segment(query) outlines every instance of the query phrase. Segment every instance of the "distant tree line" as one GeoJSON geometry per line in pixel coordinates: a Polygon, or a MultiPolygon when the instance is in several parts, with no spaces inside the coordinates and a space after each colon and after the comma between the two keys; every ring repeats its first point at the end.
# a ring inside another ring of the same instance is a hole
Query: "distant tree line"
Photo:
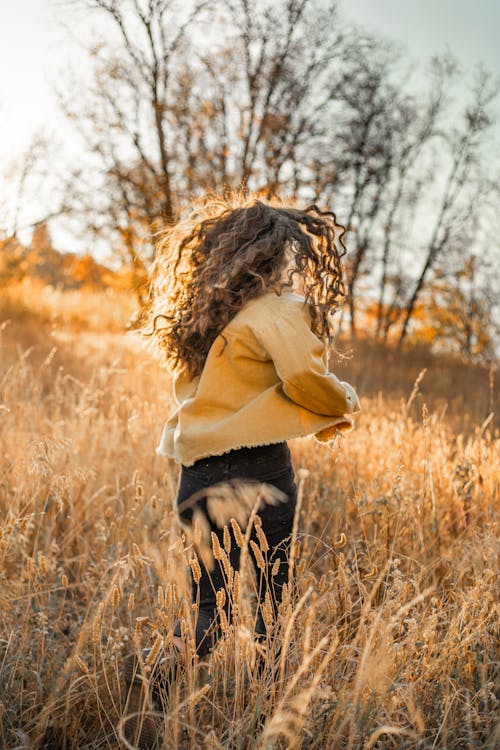
{"type": "Polygon", "coordinates": [[[103,34],[91,47],[92,81],[59,91],[63,109],[83,137],[90,158],[68,171],[64,195],[65,209],[80,220],[91,235],[105,240],[131,267],[139,297],[144,294],[143,280],[154,253],[154,236],[164,223],[171,222],[193,196],[242,186],[268,197],[276,194],[331,207],[346,227],[348,301],[341,326],[354,337],[363,334],[402,345],[409,336],[440,337],[472,359],[491,356],[498,333],[498,215],[498,164],[492,164],[490,144],[495,133],[494,106],[498,86],[486,70],[475,70],[468,104],[460,112],[451,95],[462,74],[450,56],[433,59],[426,79],[413,80],[410,61],[386,42],[346,24],[333,0],[75,0],[67,3],[76,12],[92,13],[103,34]]]}
{"type": "Polygon", "coordinates": [[[26,279],[63,290],[101,291],[105,289],[124,290],[130,291],[132,279],[128,268],[124,267],[119,270],[113,270],[97,261],[90,253],[83,255],[71,252],[61,252],[54,248],[46,222],[42,221],[34,225],[32,238],[29,246],[25,246],[14,236],[0,235],[0,292],[14,282],[22,282],[26,279]]]}

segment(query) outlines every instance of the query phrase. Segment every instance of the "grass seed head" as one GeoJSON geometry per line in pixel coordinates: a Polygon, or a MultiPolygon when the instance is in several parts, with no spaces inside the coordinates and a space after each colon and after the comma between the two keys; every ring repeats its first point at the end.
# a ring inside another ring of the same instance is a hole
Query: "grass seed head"
{"type": "Polygon", "coordinates": [[[224,606],[226,602],[226,594],[225,590],[221,588],[217,591],[216,596],[216,604],[218,609],[222,609],[224,606]]]}
{"type": "Polygon", "coordinates": [[[115,585],[112,590],[112,605],[115,610],[119,605],[121,597],[119,586],[115,585]]]}
{"type": "Polygon", "coordinates": [[[155,662],[158,655],[164,644],[164,640],[161,635],[157,635],[157,636],[145,661],[146,665],[151,665],[155,662]]]}
{"type": "Polygon", "coordinates": [[[252,540],[250,540],[250,546],[254,555],[255,561],[257,566],[261,571],[265,571],[265,563],[260,547],[252,540]]]}
{"type": "Polygon", "coordinates": [[[192,558],[189,562],[192,573],[193,579],[196,584],[199,584],[201,577],[201,568],[199,562],[197,558],[192,558]]]}
{"type": "Polygon", "coordinates": [[[76,663],[79,668],[84,674],[88,674],[89,673],[89,669],[87,665],[78,654],[74,658],[75,663],[76,663]]]}
{"type": "Polygon", "coordinates": [[[227,524],[225,524],[223,530],[223,542],[226,553],[229,554],[231,551],[231,537],[227,524]]]}
{"type": "Polygon", "coordinates": [[[240,527],[237,521],[233,518],[231,518],[230,521],[234,536],[237,544],[240,549],[244,547],[244,538],[240,527]]]}
{"type": "Polygon", "coordinates": [[[212,545],[212,549],[213,555],[216,560],[222,560],[224,554],[222,549],[218,537],[212,530],[211,535],[212,545]]]}
{"type": "Polygon", "coordinates": [[[267,553],[269,549],[269,545],[265,534],[261,526],[256,526],[256,533],[262,553],[267,553]]]}
{"type": "Polygon", "coordinates": [[[157,601],[158,609],[162,610],[165,606],[165,595],[163,587],[160,585],[158,586],[157,595],[157,601]]]}

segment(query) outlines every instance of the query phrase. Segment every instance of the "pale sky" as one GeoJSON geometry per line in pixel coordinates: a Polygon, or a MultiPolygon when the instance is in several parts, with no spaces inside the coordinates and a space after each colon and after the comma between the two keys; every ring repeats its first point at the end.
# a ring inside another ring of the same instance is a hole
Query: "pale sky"
{"type": "Polygon", "coordinates": [[[461,62],[466,71],[481,61],[493,72],[500,75],[500,0],[341,0],[343,15],[364,26],[404,45],[413,59],[420,63],[448,48],[461,62]]]}
{"type": "Polygon", "coordinates": [[[9,155],[14,156],[28,143],[33,132],[40,127],[53,126],[57,120],[56,103],[51,90],[51,81],[57,80],[57,72],[70,52],[72,45],[65,42],[66,33],[59,28],[53,11],[53,4],[47,0],[0,0],[0,124],[2,136],[0,140],[0,157],[3,161],[9,155]]]}
{"type": "MultiPolygon", "coordinates": [[[[70,61],[84,72],[85,56],[79,41],[79,30],[76,21],[68,29],[61,26],[61,19],[69,20],[64,0],[0,0],[0,179],[9,161],[20,156],[36,130],[55,135],[66,153],[71,154],[75,147],[75,142],[68,127],[57,110],[57,103],[52,90],[70,61]]],[[[408,50],[411,59],[423,67],[432,55],[448,49],[458,57],[467,72],[480,61],[500,76],[500,0],[341,0],[340,5],[344,17],[399,43],[408,50]]]]}

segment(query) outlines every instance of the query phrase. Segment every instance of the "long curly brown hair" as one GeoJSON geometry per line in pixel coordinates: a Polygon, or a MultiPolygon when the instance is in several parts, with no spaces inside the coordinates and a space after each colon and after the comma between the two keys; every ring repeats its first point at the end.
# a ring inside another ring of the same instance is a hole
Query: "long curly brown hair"
{"type": "Polygon", "coordinates": [[[344,229],[331,211],[321,211],[315,204],[302,211],[278,199],[266,202],[254,196],[245,198],[238,194],[227,197],[209,196],[194,205],[186,217],[164,231],[160,236],[152,269],[149,300],[141,314],[142,331],[153,338],[153,344],[160,359],[174,370],[185,370],[191,378],[200,374],[211,346],[227,324],[248,301],[272,290],[280,294],[283,288],[293,286],[295,273],[302,279],[302,292],[310,308],[313,332],[325,340],[331,336],[331,317],[344,293],[341,264],[341,258],[345,251],[342,240],[344,229]]]}

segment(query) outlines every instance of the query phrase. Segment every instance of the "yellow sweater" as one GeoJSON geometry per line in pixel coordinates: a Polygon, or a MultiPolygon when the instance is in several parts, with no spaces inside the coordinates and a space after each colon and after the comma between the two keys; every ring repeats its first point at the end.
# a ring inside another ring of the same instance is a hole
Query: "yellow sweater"
{"type": "Polygon", "coordinates": [[[174,377],[174,392],[177,408],[165,425],[157,453],[174,459],[187,466],[204,457],[222,454],[236,448],[270,444],[314,433],[319,440],[328,441],[339,431],[351,430],[353,426],[352,414],[359,411],[359,402],[354,390],[327,370],[323,343],[311,330],[310,314],[304,298],[285,290],[280,295],[270,292],[248,302],[228,324],[212,345],[200,376],[190,380],[183,372],[174,377]]]}

